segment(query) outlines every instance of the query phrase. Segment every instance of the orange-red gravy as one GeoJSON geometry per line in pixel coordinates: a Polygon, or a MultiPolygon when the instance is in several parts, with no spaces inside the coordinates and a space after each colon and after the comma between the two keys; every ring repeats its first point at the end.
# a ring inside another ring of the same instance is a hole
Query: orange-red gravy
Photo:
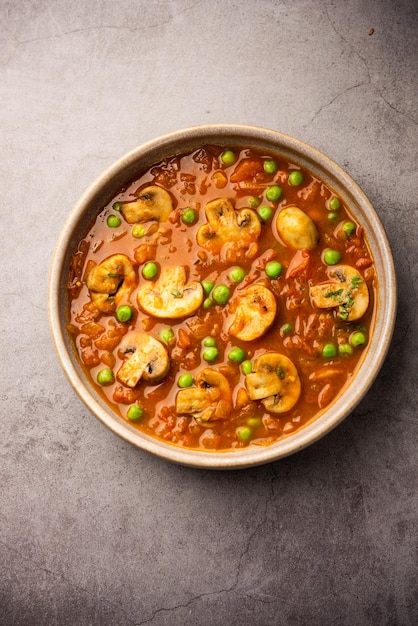
{"type": "Polygon", "coordinates": [[[330,210],[328,201],[335,196],[327,186],[307,171],[275,154],[260,153],[253,149],[234,149],[236,159],[232,165],[225,166],[220,159],[223,147],[206,146],[189,154],[168,158],[141,174],[103,208],[72,259],[69,282],[70,303],[68,328],[73,337],[78,355],[87,375],[111,408],[125,419],[130,405],[135,404],[144,409],[143,417],[131,424],[145,433],[180,446],[210,450],[223,450],[251,445],[268,445],[297,430],[325,409],[352,377],[370,338],[373,323],[375,278],[372,260],[361,224],[357,223],[341,200],[338,210],[330,210]],[[229,286],[233,297],[253,282],[266,285],[276,296],[278,311],[273,327],[263,337],[251,342],[240,341],[226,333],[230,305],[200,307],[194,315],[181,320],[161,320],[145,314],[137,305],[136,292],[145,280],[141,274],[142,252],[162,268],[165,264],[187,266],[190,280],[208,280],[229,286]],[[268,413],[260,402],[251,401],[240,409],[235,407],[239,389],[245,387],[241,365],[230,361],[228,355],[231,348],[243,348],[249,361],[266,351],[277,351],[291,359],[298,370],[302,386],[301,398],[290,411],[280,415],[268,413]],[[245,255],[231,263],[209,254],[196,244],[197,231],[205,222],[205,204],[219,197],[229,198],[237,209],[257,205],[270,207],[274,213],[265,221],[261,219],[261,234],[255,256],[245,255]],[[353,323],[338,320],[333,310],[313,307],[308,287],[326,280],[328,267],[323,259],[324,251],[330,248],[341,253],[341,263],[355,267],[362,275],[369,289],[370,303],[365,316],[353,323]],[[157,385],[147,385],[141,380],[134,389],[126,387],[116,379],[122,360],[118,352],[118,345],[125,334],[134,330],[148,333],[158,339],[162,330],[169,327],[173,330],[174,338],[167,347],[171,363],[168,377],[157,385]],[[203,426],[194,417],[175,414],[175,397],[179,390],[177,380],[182,373],[189,372],[194,376],[205,367],[211,367],[227,376],[232,390],[234,407],[227,419],[220,419],[203,426]],[[93,265],[116,253],[128,255],[137,271],[137,285],[128,303],[134,310],[133,318],[127,323],[118,322],[115,313],[103,314],[93,305],[86,283],[86,274],[93,265]],[[158,185],[167,190],[173,198],[173,210],[168,220],[160,225],[150,222],[145,224],[147,234],[139,239],[132,235],[133,226],[123,220],[118,228],[108,228],[108,215],[121,215],[113,208],[115,203],[134,200],[137,192],[149,185],[158,185]],[[282,208],[295,204],[312,218],[319,232],[319,244],[308,253],[309,263],[304,263],[304,254],[282,245],[275,226],[276,218],[282,208]],[[349,344],[349,337],[360,328],[367,339],[366,345],[353,347],[352,354],[338,355],[338,345],[349,344]],[[212,364],[202,360],[202,339],[213,336],[220,355],[212,364]],[[97,373],[106,366],[115,372],[115,382],[104,386],[96,384],[97,373]],[[264,271],[267,261],[278,260],[284,269],[277,279],[269,279],[264,271]],[[247,275],[238,286],[229,279],[230,268],[240,266],[247,275]],[[266,200],[266,190],[273,185],[279,185],[283,191],[280,200],[273,202],[266,200]],[[191,226],[181,221],[182,210],[193,207],[198,218],[191,226]],[[291,170],[303,171],[303,183],[298,186],[289,185],[288,177],[291,170]],[[337,346],[337,356],[326,359],[321,350],[328,342],[337,346]],[[244,424],[251,430],[251,437],[242,441],[237,435],[237,429],[244,424]],[[340,227],[346,221],[355,222],[356,230],[347,237],[340,227]],[[263,163],[273,158],[278,167],[276,173],[265,173],[263,163]]]}

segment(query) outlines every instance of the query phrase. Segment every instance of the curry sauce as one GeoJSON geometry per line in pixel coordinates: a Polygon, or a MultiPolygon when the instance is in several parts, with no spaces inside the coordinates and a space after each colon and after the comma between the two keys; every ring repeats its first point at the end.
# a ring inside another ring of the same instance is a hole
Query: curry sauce
{"type": "Polygon", "coordinates": [[[376,275],[363,227],[355,220],[341,198],[307,170],[275,154],[262,153],[252,148],[228,149],[210,144],[188,154],[169,157],[142,173],[104,206],[72,258],[68,288],[70,297],[68,328],[84,371],[111,409],[144,433],[179,446],[217,451],[272,443],[296,431],[321,414],[351,380],[368,345],[374,317],[376,275]]]}

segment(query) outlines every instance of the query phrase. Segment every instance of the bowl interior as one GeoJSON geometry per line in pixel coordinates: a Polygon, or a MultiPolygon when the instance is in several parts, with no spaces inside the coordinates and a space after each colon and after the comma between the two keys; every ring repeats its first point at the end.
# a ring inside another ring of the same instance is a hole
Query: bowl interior
{"type": "Polygon", "coordinates": [[[116,434],[132,444],[153,454],[183,465],[218,469],[240,468],[269,462],[296,452],[318,440],[343,420],[364,396],[377,376],[388,350],[396,317],[396,283],[392,255],[385,231],[376,212],[363,192],[346,172],[320,152],[304,143],[275,131],[247,126],[214,125],[190,128],[163,136],[139,147],[120,159],[100,176],[78,201],[68,218],[57,244],[51,268],[49,284],[49,317],[52,336],[62,366],[69,381],[80,398],[95,416],[116,434]],[[322,179],[347,205],[353,215],[364,226],[369,247],[374,258],[377,277],[376,314],[372,339],[352,383],[322,415],[296,432],[267,447],[251,447],[236,451],[216,452],[189,450],[154,439],[142,433],[111,411],[88,381],[81,367],[66,329],[68,300],[67,287],[70,260],[96,216],[122,186],[165,157],[185,153],[210,143],[226,147],[245,146],[278,153],[322,179]]]}

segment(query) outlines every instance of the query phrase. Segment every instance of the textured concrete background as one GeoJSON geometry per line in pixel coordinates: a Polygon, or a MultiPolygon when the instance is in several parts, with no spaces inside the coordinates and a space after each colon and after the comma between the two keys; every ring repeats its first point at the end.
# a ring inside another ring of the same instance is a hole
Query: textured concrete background
{"type": "Polygon", "coordinates": [[[278,625],[411,626],[418,623],[417,562],[417,321],[418,5],[415,0],[149,0],[37,0],[0,0],[1,36],[0,52],[2,241],[1,259],[0,614],[1,625],[206,626],[278,625]],[[55,242],[71,207],[96,176],[128,150],[167,131],[207,122],[229,122],[261,125],[291,134],[326,152],[355,178],[375,205],[392,244],[400,286],[398,319],[390,354],[371,391],[350,418],[316,445],[286,460],[252,470],[222,473],[198,471],[171,465],[139,451],[115,437],[90,415],[74,394],[60,368],[51,343],[47,318],[47,278],[55,242]]]}

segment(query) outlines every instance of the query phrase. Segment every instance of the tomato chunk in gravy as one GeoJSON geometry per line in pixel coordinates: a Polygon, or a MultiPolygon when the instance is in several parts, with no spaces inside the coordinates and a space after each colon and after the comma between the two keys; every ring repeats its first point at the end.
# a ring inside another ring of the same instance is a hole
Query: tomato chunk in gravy
{"type": "Polygon", "coordinates": [[[320,415],[352,378],[368,344],[373,325],[375,280],[374,266],[362,226],[353,218],[343,200],[310,172],[276,154],[266,154],[253,149],[207,145],[191,153],[163,159],[124,188],[101,211],[72,258],[70,270],[68,326],[83,368],[111,409],[146,434],[182,447],[216,451],[269,445],[299,429],[320,415]]]}

